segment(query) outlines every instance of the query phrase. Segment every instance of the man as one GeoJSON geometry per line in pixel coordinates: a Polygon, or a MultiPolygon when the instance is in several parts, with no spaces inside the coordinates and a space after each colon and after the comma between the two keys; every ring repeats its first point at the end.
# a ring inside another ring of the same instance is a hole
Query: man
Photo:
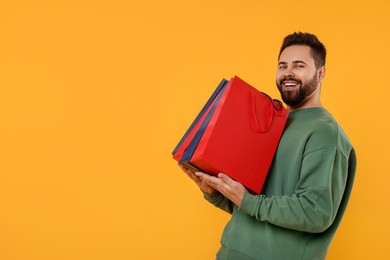
{"type": "Polygon", "coordinates": [[[232,218],[226,226],[221,239],[221,247],[217,254],[219,260],[231,259],[235,260],[246,259],[286,260],[305,259],[311,260],[325,259],[332,239],[344,213],[350,196],[356,168],[356,156],[353,148],[344,132],[331,115],[323,106],[320,99],[321,84],[325,76],[325,68],[326,48],[315,35],[306,33],[293,33],[284,39],[279,55],[276,83],[289,112],[289,117],[263,189],[260,195],[254,195],[247,191],[244,186],[222,173],[216,177],[204,173],[191,171],[181,167],[195,182],[203,192],[206,199],[216,206],[232,214],[232,218]]]}

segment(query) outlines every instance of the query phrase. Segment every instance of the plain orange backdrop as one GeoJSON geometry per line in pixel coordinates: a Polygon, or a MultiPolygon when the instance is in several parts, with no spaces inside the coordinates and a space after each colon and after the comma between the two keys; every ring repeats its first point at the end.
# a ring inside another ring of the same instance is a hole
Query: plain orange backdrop
{"type": "Polygon", "coordinates": [[[214,259],[222,230],[229,216],[205,202],[197,188],[179,169],[171,156],[172,150],[220,80],[237,75],[262,91],[279,98],[274,82],[278,52],[283,36],[297,30],[315,33],[328,47],[327,73],[322,90],[323,102],[347,132],[357,151],[359,161],[355,185],[349,207],[330,250],[328,259],[390,259],[388,244],[390,235],[389,214],[390,181],[388,164],[390,156],[388,101],[390,91],[387,83],[390,39],[390,3],[385,0],[361,1],[357,0],[317,2],[310,1],[222,0],[155,1],[27,0],[25,1],[0,1],[0,260],[123,259],[214,259]]]}

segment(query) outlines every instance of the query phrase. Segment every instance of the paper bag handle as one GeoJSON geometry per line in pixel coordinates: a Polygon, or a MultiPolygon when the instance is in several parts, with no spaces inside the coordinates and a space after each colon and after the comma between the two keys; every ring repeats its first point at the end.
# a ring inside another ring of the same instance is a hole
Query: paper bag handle
{"type": "Polygon", "coordinates": [[[270,118],[268,126],[263,130],[260,126],[256,110],[256,106],[255,95],[253,91],[251,91],[252,109],[253,117],[255,125],[256,130],[261,133],[266,133],[270,128],[272,124],[274,113],[274,109],[279,111],[280,110],[283,108],[282,104],[279,100],[273,99],[270,96],[263,92],[260,93],[264,94],[270,101],[270,105],[272,105],[269,117],[270,118]],[[276,102],[278,105],[277,107],[275,104],[276,102]]]}

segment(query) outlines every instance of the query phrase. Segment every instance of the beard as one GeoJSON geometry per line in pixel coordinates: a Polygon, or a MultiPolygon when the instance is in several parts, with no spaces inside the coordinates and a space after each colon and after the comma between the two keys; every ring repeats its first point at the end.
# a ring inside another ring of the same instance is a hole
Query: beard
{"type": "Polygon", "coordinates": [[[286,104],[291,107],[296,108],[303,104],[307,98],[308,97],[316,90],[318,83],[318,81],[315,74],[311,80],[303,84],[302,85],[302,81],[299,80],[292,77],[285,78],[276,83],[279,91],[284,102],[286,104]],[[300,87],[293,91],[287,91],[283,90],[283,82],[288,80],[292,80],[295,81],[299,83],[300,87]]]}

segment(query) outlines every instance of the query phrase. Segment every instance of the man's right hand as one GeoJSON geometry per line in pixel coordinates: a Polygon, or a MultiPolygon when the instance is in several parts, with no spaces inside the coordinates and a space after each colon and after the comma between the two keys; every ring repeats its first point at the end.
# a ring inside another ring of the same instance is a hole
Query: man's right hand
{"type": "Polygon", "coordinates": [[[179,163],[179,167],[195,182],[201,190],[203,192],[209,194],[211,194],[215,189],[213,188],[204,181],[199,177],[195,175],[195,171],[191,170],[180,164],[179,163]]]}

